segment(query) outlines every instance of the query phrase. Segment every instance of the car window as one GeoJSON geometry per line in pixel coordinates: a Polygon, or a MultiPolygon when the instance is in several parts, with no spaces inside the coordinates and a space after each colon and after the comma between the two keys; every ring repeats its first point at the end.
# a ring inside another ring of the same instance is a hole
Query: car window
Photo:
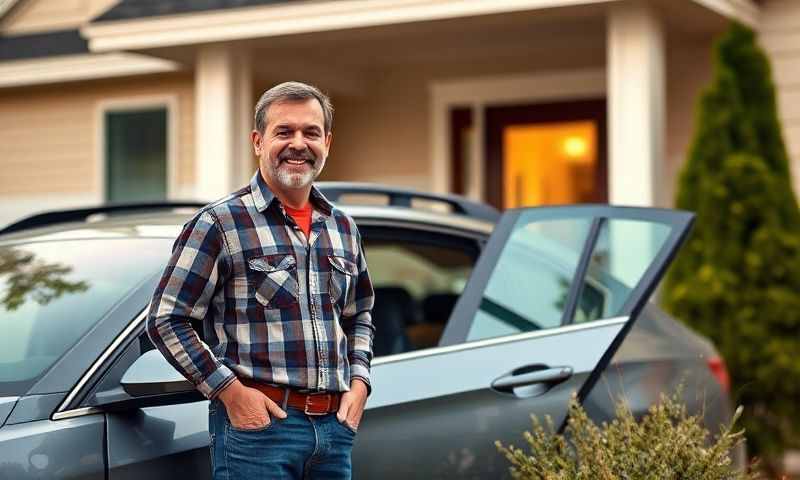
{"type": "Polygon", "coordinates": [[[671,228],[665,224],[621,219],[609,219],[603,223],[593,249],[575,317],[574,323],[586,322],[619,315],[630,295],[656,255],[668,238],[671,228]]]}
{"type": "Polygon", "coordinates": [[[639,280],[669,235],[671,229],[666,225],[642,221],[613,219],[602,222],[578,297],[574,318],[564,318],[569,292],[594,220],[590,217],[532,222],[524,212],[513,228],[487,283],[478,311],[470,327],[467,340],[476,340],[557,327],[570,322],[578,323],[613,317],[619,314],[639,280]]]}
{"type": "Polygon", "coordinates": [[[18,395],[23,393],[118,302],[143,281],[157,272],[166,262],[171,241],[160,239],[81,239],[8,245],[0,246],[0,323],[3,333],[0,337],[0,395],[18,395]]]}
{"type": "Polygon", "coordinates": [[[478,248],[475,242],[460,242],[440,236],[434,238],[429,235],[411,232],[388,234],[384,231],[382,235],[362,229],[368,266],[375,291],[375,305],[372,312],[376,330],[373,347],[375,357],[437,346],[455,304],[467,281],[478,255],[478,248]]]}

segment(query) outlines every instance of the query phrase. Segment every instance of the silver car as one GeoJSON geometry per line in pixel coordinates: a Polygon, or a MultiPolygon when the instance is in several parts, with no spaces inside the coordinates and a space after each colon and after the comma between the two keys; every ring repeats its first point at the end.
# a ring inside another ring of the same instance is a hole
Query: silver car
{"type": "MultiPolygon", "coordinates": [[[[574,391],[596,421],[611,418],[615,399],[624,398],[637,415],[681,383],[690,412],[701,414],[712,431],[731,417],[724,366],[711,345],[647,301],[692,224],[692,214],[678,211],[598,205],[516,209],[503,213],[463,199],[353,184],[322,184],[323,191],[356,219],[361,231],[376,292],[373,391],[357,436],[353,461],[355,478],[507,478],[508,463],[494,448],[494,440],[519,444],[532,414],[551,416],[557,425],[563,425],[570,396],[574,391]],[[352,206],[351,196],[382,198],[352,206]]],[[[209,478],[208,403],[154,350],[143,328],[146,308],[177,233],[198,205],[156,204],[52,212],[25,219],[0,232],[0,479],[57,478],[104,479],[209,478]]],[[[208,331],[212,325],[197,324],[197,331],[208,331]]]]}

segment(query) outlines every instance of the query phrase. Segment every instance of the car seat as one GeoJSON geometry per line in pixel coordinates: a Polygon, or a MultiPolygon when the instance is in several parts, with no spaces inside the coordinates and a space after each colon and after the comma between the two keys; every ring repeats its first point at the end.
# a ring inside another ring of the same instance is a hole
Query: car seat
{"type": "Polygon", "coordinates": [[[410,350],[411,346],[406,335],[406,326],[418,321],[418,308],[414,299],[406,289],[402,287],[390,286],[392,287],[375,287],[375,302],[372,312],[373,322],[376,328],[376,333],[373,342],[373,356],[379,356],[400,353],[410,350]]]}

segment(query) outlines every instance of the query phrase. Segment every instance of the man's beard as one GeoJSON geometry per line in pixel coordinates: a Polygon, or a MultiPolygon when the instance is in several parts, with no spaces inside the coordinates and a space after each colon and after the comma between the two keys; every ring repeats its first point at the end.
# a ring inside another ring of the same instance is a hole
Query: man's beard
{"type": "Polygon", "coordinates": [[[325,161],[316,157],[312,151],[308,149],[301,151],[286,148],[278,156],[275,162],[269,162],[269,167],[271,175],[279,184],[286,188],[302,188],[311,184],[320,174],[325,161]],[[303,172],[291,171],[291,164],[285,162],[290,159],[294,160],[303,159],[310,168],[303,172]]]}

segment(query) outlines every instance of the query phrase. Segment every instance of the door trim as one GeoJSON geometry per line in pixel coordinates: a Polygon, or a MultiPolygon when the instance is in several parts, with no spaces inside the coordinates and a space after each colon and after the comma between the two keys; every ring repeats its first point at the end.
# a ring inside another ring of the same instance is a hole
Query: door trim
{"type": "Polygon", "coordinates": [[[460,107],[470,107],[473,114],[472,121],[474,136],[472,143],[475,147],[471,157],[463,160],[469,165],[470,178],[464,179],[467,187],[464,194],[474,200],[483,201],[485,197],[483,190],[484,166],[484,110],[487,105],[507,105],[565,101],[605,97],[607,80],[605,67],[568,70],[557,70],[541,72],[463,78],[431,83],[429,87],[429,119],[432,131],[430,146],[431,169],[430,174],[430,190],[439,193],[449,193],[448,186],[452,180],[451,150],[449,134],[450,109],[460,107]]]}

